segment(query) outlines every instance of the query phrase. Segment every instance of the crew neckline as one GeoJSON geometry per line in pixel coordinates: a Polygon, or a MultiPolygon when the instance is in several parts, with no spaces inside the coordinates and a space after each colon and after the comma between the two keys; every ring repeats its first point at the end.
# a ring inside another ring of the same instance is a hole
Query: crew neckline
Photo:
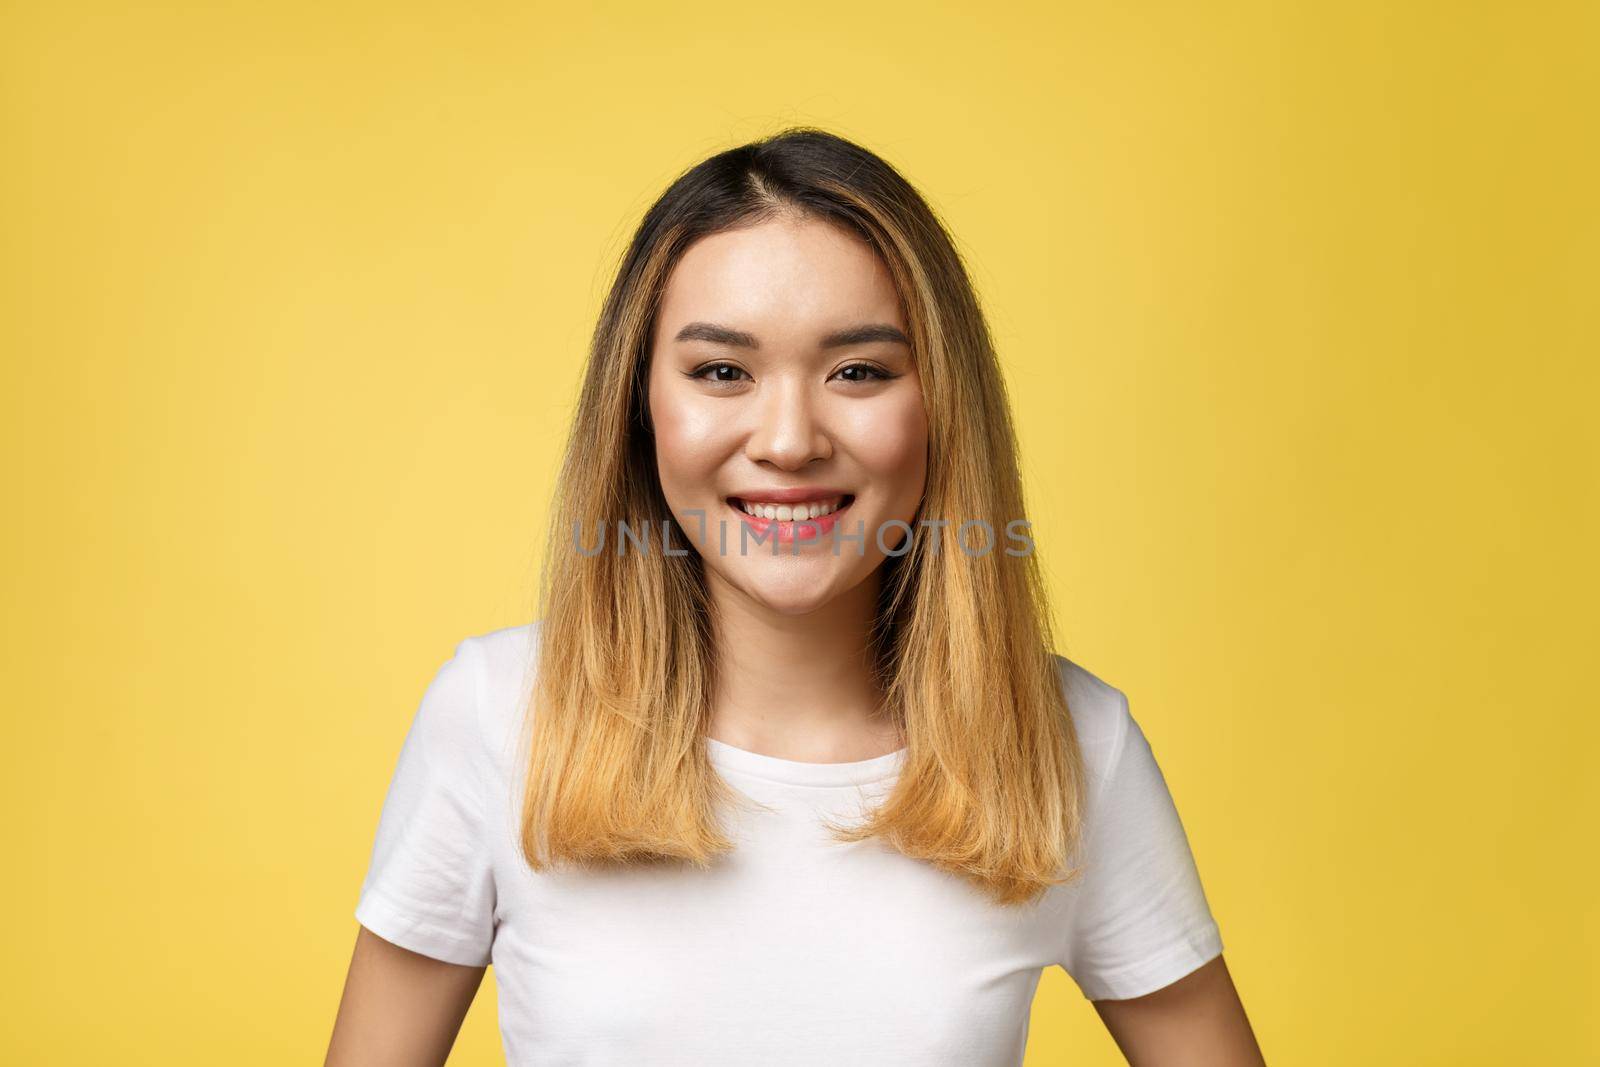
{"type": "Polygon", "coordinates": [[[878,782],[893,777],[901,770],[907,751],[904,746],[894,752],[860,761],[821,763],[788,760],[754,752],[705,736],[709,756],[713,764],[720,769],[734,771],[771,781],[788,784],[818,786],[852,786],[878,782]]]}

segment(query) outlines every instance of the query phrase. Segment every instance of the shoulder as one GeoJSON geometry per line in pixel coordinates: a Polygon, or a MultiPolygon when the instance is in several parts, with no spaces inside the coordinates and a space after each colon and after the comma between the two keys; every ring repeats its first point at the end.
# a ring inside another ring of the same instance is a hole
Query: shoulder
{"type": "Polygon", "coordinates": [[[1124,692],[1069,658],[1056,653],[1054,658],[1069,710],[1091,790],[1097,793],[1116,764],[1133,726],[1128,700],[1124,692]]]}
{"type": "Polygon", "coordinates": [[[478,723],[492,758],[500,764],[513,753],[520,739],[524,711],[530,695],[537,657],[540,623],[535,621],[471,635],[461,639],[454,658],[469,665],[476,678],[478,723]]]}

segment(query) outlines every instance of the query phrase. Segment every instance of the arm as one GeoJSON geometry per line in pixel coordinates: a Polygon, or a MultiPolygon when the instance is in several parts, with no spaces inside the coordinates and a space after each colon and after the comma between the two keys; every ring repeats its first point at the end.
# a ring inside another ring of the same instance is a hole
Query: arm
{"type": "Polygon", "coordinates": [[[1092,1003],[1131,1067],[1264,1067],[1264,1060],[1222,956],[1218,956],[1183,978],[1147,995],[1125,1000],[1097,1000],[1092,1003]]]}
{"type": "Polygon", "coordinates": [[[394,945],[360,926],[324,1067],[442,1067],[487,968],[446,963],[394,945]]]}
{"type": "Polygon", "coordinates": [[[355,914],[359,928],[324,1067],[438,1067],[445,1063],[492,956],[497,900],[484,788],[492,773],[479,716],[484,658],[478,642],[468,637],[437,673],[425,692],[400,751],[383,808],[355,914]]]}

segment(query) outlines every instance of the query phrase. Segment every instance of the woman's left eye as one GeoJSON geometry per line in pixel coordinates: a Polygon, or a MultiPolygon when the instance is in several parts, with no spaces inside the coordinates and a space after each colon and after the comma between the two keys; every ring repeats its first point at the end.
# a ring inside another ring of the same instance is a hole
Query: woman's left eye
{"type": "Polygon", "coordinates": [[[856,376],[848,377],[844,380],[855,382],[868,382],[876,380],[886,380],[892,376],[873,365],[862,363],[848,365],[835,372],[843,376],[849,372],[856,372],[856,376]]]}

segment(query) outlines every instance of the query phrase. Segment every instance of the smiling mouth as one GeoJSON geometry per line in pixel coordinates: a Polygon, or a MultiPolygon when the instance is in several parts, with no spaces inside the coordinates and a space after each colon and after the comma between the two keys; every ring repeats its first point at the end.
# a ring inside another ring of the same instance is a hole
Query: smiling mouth
{"type": "Polygon", "coordinates": [[[855,500],[853,493],[834,497],[827,497],[812,501],[779,504],[757,501],[749,501],[736,497],[727,497],[727,503],[735,510],[754,519],[783,523],[812,521],[841,512],[855,500]]]}
{"type": "Polygon", "coordinates": [[[736,497],[727,497],[727,504],[746,527],[753,530],[758,538],[771,537],[782,543],[819,542],[835,529],[841,517],[855,499],[853,493],[794,504],[779,504],[744,500],[736,497]]]}

